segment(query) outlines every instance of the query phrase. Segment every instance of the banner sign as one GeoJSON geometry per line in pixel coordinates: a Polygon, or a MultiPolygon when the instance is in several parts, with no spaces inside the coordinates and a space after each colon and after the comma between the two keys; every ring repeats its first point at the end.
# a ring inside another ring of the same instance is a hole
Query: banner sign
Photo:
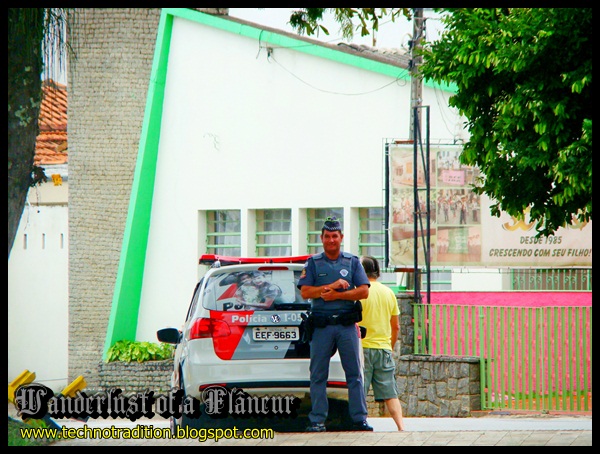
{"type": "MultiPolygon", "coordinates": [[[[479,196],[472,191],[472,187],[480,173],[476,167],[462,165],[458,160],[463,147],[457,145],[438,145],[430,147],[429,180],[429,207],[425,182],[425,171],[420,164],[424,161],[419,150],[417,166],[418,223],[418,266],[425,264],[424,245],[426,245],[427,215],[429,211],[430,229],[429,244],[431,266],[490,266],[523,267],[592,267],[592,223],[575,223],[557,230],[553,236],[536,238],[535,223],[529,221],[525,212],[525,220],[519,221],[503,212],[499,218],[490,214],[491,202],[485,195],[479,196]]],[[[414,145],[388,144],[389,184],[388,205],[390,217],[389,233],[390,237],[390,266],[410,267],[414,265],[415,228],[414,145]]]]}

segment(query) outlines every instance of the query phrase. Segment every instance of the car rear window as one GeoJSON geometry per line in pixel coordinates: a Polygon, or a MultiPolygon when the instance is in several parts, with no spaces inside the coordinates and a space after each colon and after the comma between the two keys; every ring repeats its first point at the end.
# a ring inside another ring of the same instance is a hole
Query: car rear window
{"type": "Polygon", "coordinates": [[[220,311],[243,311],[293,309],[305,309],[309,308],[309,303],[302,298],[296,285],[301,271],[293,270],[248,270],[218,273],[211,275],[206,284],[203,297],[203,308],[220,311]]]}

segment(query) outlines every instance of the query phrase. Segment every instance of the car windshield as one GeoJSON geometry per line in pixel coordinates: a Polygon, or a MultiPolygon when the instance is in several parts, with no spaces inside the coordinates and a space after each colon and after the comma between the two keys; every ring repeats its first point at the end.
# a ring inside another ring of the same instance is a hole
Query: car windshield
{"type": "Polygon", "coordinates": [[[304,310],[310,308],[310,303],[302,298],[296,285],[301,271],[287,270],[243,270],[245,271],[224,272],[211,275],[207,282],[204,290],[203,305],[206,309],[222,311],[282,310],[304,310]]]}

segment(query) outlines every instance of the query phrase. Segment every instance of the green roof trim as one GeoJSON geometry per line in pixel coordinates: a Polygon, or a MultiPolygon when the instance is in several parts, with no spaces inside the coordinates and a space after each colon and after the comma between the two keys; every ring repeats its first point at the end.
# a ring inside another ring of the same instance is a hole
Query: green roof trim
{"type": "MultiPolygon", "coordinates": [[[[376,61],[357,55],[350,54],[337,49],[333,49],[317,43],[313,44],[278,33],[229,20],[222,17],[203,13],[192,9],[180,8],[170,9],[164,9],[174,15],[216,28],[280,47],[289,48],[304,53],[327,59],[399,79],[410,80],[410,76],[407,70],[394,65],[376,61]]],[[[425,85],[439,88],[445,91],[456,91],[455,87],[444,83],[440,84],[430,81],[424,81],[425,85]]]]}
{"type": "MultiPolygon", "coordinates": [[[[109,349],[118,340],[136,340],[137,329],[148,241],[162,119],[164,96],[171,40],[175,18],[182,18],[277,46],[335,61],[392,77],[410,80],[410,76],[406,70],[399,67],[348,53],[317,44],[312,44],[305,41],[237,22],[187,8],[163,8],[159,22],[156,45],[147,96],[145,115],[143,122],[120,258],[103,352],[104,360],[109,349]]],[[[430,86],[435,86],[447,91],[450,87],[424,82],[430,86]]]]}

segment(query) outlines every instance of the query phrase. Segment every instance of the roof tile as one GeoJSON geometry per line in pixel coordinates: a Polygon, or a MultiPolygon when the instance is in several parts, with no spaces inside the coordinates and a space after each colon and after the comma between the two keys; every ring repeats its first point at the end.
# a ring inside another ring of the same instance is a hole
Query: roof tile
{"type": "Polygon", "coordinates": [[[39,134],[36,139],[36,151],[34,159],[34,164],[40,166],[58,164],[66,164],[68,160],[67,131],[67,92],[66,85],[55,82],[51,79],[46,79],[42,84],[43,95],[39,118],[39,134]]]}

